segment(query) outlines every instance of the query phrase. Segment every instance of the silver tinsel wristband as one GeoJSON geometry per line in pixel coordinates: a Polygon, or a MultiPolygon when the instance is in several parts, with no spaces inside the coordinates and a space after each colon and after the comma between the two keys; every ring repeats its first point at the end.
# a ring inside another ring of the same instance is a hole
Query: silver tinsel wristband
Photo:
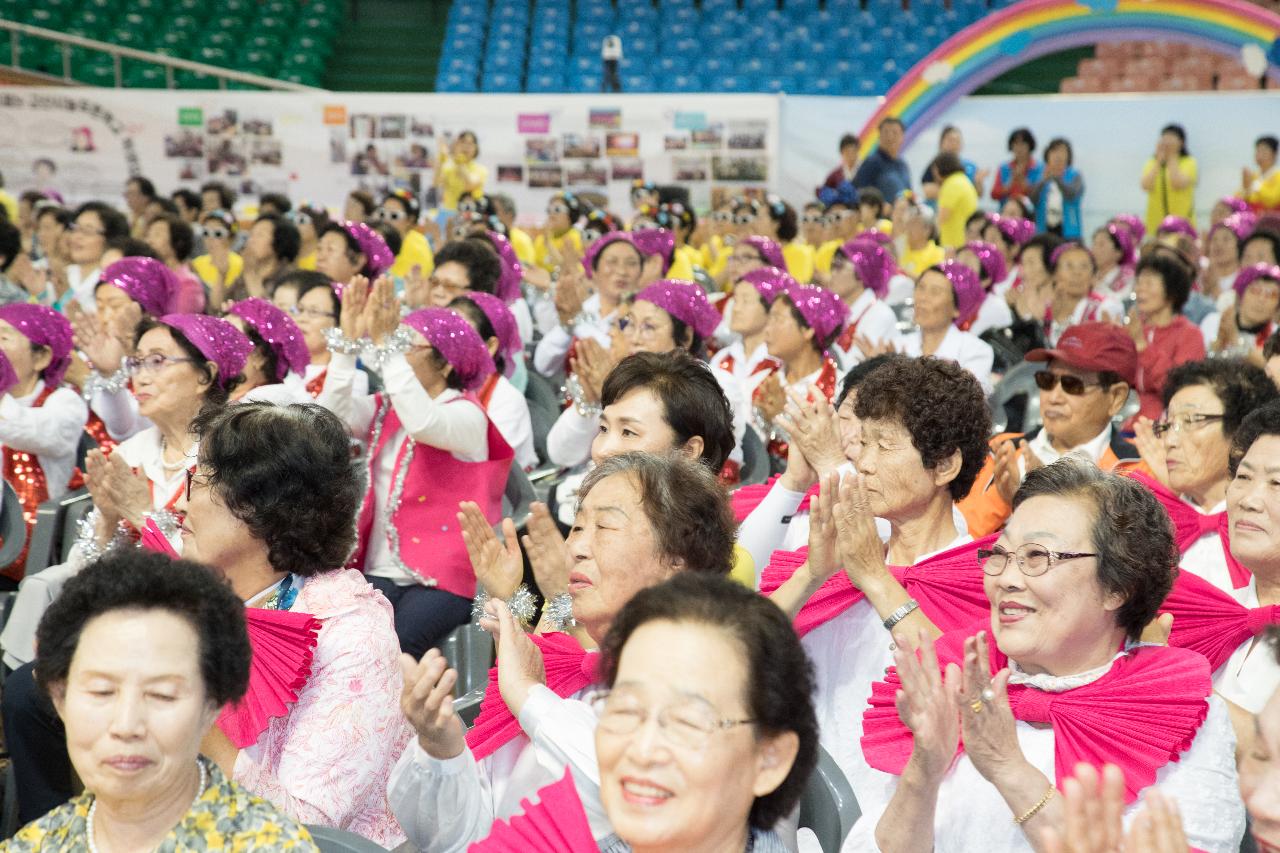
{"type": "Polygon", "coordinates": [[[364,345],[360,355],[365,364],[375,371],[380,371],[392,355],[407,353],[411,347],[413,330],[406,326],[402,325],[385,338],[382,344],[376,346],[369,340],[362,341],[364,345]]]}
{"type": "Polygon", "coordinates": [[[82,398],[87,402],[91,401],[92,397],[98,393],[114,394],[122,392],[127,388],[129,377],[126,369],[122,368],[106,377],[97,371],[92,371],[84,384],[82,391],[82,398]]]}
{"type": "Polygon", "coordinates": [[[573,615],[572,598],[568,592],[558,595],[547,601],[544,607],[543,615],[550,625],[559,631],[566,631],[575,626],[576,621],[573,615]]]}
{"type": "MultiPolygon", "coordinates": [[[[532,627],[533,620],[536,613],[536,601],[535,597],[525,584],[521,584],[512,596],[505,601],[508,609],[514,618],[518,620],[526,630],[532,627]]],[[[472,608],[473,621],[486,617],[484,607],[491,597],[482,589],[474,598],[472,608]]]]}
{"type": "Polygon", "coordinates": [[[569,374],[562,389],[562,395],[569,397],[577,413],[582,417],[587,419],[601,417],[603,408],[599,402],[593,402],[585,400],[585,392],[576,374],[569,374]]]}
{"type": "Polygon", "coordinates": [[[324,333],[327,349],[333,353],[359,356],[369,342],[365,339],[354,341],[347,338],[340,329],[336,328],[326,329],[324,333]]]}

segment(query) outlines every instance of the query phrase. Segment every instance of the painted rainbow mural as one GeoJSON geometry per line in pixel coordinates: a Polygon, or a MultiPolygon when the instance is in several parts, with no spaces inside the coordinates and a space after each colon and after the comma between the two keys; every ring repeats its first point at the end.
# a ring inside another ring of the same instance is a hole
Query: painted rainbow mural
{"type": "Polygon", "coordinates": [[[878,144],[878,123],[887,116],[901,117],[907,128],[906,142],[929,127],[954,102],[1007,71],[1039,57],[1062,50],[1107,41],[1157,39],[1191,43],[1237,57],[1250,69],[1280,80],[1280,15],[1242,0],[1025,0],[991,14],[956,34],[912,67],[888,92],[860,133],[864,157],[878,144]]]}

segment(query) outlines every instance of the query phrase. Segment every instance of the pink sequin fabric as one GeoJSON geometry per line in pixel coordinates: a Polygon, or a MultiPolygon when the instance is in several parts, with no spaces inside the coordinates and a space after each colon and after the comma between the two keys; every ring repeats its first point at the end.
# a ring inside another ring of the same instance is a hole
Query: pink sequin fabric
{"type": "Polygon", "coordinates": [[[787,295],[805,320],[807,325],[814,330],[817,342],[826,344],[833,340],[835,335],[843,328],[848,318],[849,307],[833,292],[820,287],[809,285],[798,285],[788,289],[787,295]]]}
{"type": "Polygon", "coordinates": [[[720,315],[710,303],[701,287],[692,283],[675,280],[661,280],[645,288],[637,294],[636,301],[647,301],[662,309],[691,328],[704,341],[713,334],[721,319],[720,315]]]}
{"type": "Polygon", "coordinates": [[[771,305],[777,296],[787,292],[790,288],[799,286],[798,282],[785,270],[772,266],[752,270],[741,276],[740,281],[750,284],[758,293],[766,305],[771,305]]]}
{"type": "Polygon", "coordinates": [[[884,298],[888,289],[888,283],[896,269],[896,264],[891,254],[878,242],[860,237],[842,244],[840,251],[852,264],[859,281],[879,298],[884,298]]]}
{"type": "Polygon", "coordinates": [[[342,223],[342,228],[359,244],[361,252],[365,255],[367,265],[374,277],[381,275],[393,265],[395,259],[383,237],[372,228],[363,222],[346,221],[342,223]]]}
{"type": "Polygon", "coordinates": [[[473,390],[481,385],[488,376],[495,372],[495,366],[484,342],[471,326],[457,313],[447,309],[434,307],[414,311],[404,318],[403,323],[423,335],[430,344],[453,368],[459,375],[466,389],[473,390]]]}
{"type": "MultiPolygon", "coordinates": [[[[16,303],[0,307],[0,320],[8,323],[24,335],[33,345],[49,347],[51,354],[51,362],[42,372],[42,377],[47,387],[54,388],[59,386],[70,363],[73,341],[73,332],[70,322],[59,312],[46,306],[30,304],[16,303]]],[[[7,372],[12,373],[14,368],[6,361],[7,372]]],[[[0,379],[4,379],[4,373],[0,370],[0,379]]]]}
{"type": "Polygon", "coordinates": [[[102,272],[98,286],[106,284],[113,285],[121,289],[147,313],[158,317],[168,312],[181,287],[176,274],[161,262],[151,258],[130,256],[113,263],[102,272]]]}
{"type": "Polygon", "coordinates": [[[292,318],[269,301],[257,296],[241,301],[232,306],[229,312],[241,318],[274,350],[277,358],[277,380],[283,380],[288,371],[303,375],[310,360],[309,351],[302,332],[292,318]]]}
{"type": "Polygon", "coordinates": [[[253,348],[252,343],[245,335],[225,320],[206,315],[192,314],[171,314],[160,317],[160,323],[180,332],[210,361],[218,366],[218,383],[225,388],[230,381],[240,375],[253,348]]]}
{"type": "Polygon", "coordinates": [[[494,231],[486,231],[488,238],[493,245],[498,255],[502,265],[502,274],[498,282],[496,296],[505,303],[509,305],[521,296],[521,283],[523,276],[523,269],[514,249],[507,237],[494,231]]]}

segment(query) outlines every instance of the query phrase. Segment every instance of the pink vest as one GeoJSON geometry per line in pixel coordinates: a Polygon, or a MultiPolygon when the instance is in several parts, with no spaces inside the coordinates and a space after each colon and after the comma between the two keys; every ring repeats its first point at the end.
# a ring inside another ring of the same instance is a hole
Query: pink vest
{"type": "MultiPolygon", "coordinates": [[[[363,570],[371,535],[387,535],[392,556],[400,567],[418,576],[423,583],[469,599],[475,595],[476,581],[456,517],[460,500],[476,501],[491,524],[500,522],[501,504],[514,453],[490,420],[487,429],[489,456],[487,462],[463,462],[444,450],[405,438],[397,453],[391,490],[387,498],[390,526],[385,530],[373,530],[375,465],[388,440],[401,428],[400,419],[384,394],[379,394],[368,442],[369,486],[358,522],[359,545],[348,567],[363,570]]],[[[468,395],[462,398],[478,406],[477,400],[468,395]]]]}

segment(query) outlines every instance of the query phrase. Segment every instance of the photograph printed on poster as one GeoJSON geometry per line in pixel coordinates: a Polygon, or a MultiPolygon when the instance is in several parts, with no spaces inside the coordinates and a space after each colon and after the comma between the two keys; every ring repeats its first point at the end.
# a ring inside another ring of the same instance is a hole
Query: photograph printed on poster
{"type": "Polygon", "coordinates": [[[250,163],[268,166],[282,166],[282,145],[280,139],[268,138],[257,138],[251,140],[250,155],[250,163]]]}
{"type": "Polygon", "coordinates": [[[714,180],[719,181],[742,182],[764,182],[768,180],[768,158],[764,156],[737,156],[715,155],[712,159],[712,175],[714,180]]]}
{"type": "Polygon", "coordinates": [[[664,137],[664,150],[669,151],[685,150],[689,148],[690,141],[688,135],[684,134],[669,134],[664,137]]]}
{"type": "Polygon", "coordinates": [[[605,146],[607,157],[638,157],[639,134],[635,132],[612,132],[607,134],[605,146]]]}
{"type": "Polygon", "coordinates": [[[351,175],[389,175],[388,161],[379,150],[378,146],[372,143],[367,143],[362,148],[358,148],[357,152],[351,159],[351,175]]]}
{"type": "Polygon", "coordinates": [[[354,139],[361,139],[376,137],[376,131],[377,121],[375,116],[368,114],[352,114],[349,119],[350,137],[354,139]]]}
{"type": "Polygon", "coordinates": [[[72,153],[86,153],[96,151],[92,129],[86,126],[81,126],[72,129],[69,148],[72,153]]]}
{"type": "Polygon", "coordinates": [[[210,137],[206,143],[209,176],[239,177],[245,174],[247,169],[246,142],[243,138],[222,138],[210,137]]]}
{"type": "Polygon", "coordinates": [[[410,144],[406,151],[396,156],[396,164],[404,169],[419,170],[433,167],[430,152],[426,145],[416,142],[410,144]]]}
{"type": "Polygon", "coordinates": [[[404,139],[406,135],[407,123],[407,117],[404,115],[382,115],[379,119],[379,137],[385,139],[404,139]]]}
{"type": "Polygon", "coordinates": [[[270,118],[255,116],[251,117],[247,116],[241,119],[240,124],[240,132],[243,134],[257,136],[269,136],[273,135],[273,124],[270,118]]]}
{"type": "Polygon", "coordinates": [[[429,138],[434,137],[434,124],[430,119],[421,117],[411,117],[410,120],[409,132],[410,136],[415,137],[429,138]]]}
{"type": "Polygon", "coordinates": [[[624,181],[643,180],[644,174],[643,160],[636,158],[612,159],[611,176],[612,181],[624,181]]]}
{"type": "Polygon", "coordinates": [[[742,121],[728,123],[728,130],[726,148],[740,150],[763,150],[766,146],[766,139],[768,124],[763,121],[742,121]]]}
{"type": "Polygon", "coordinates": [[[204,137],[198,133],[190,130],[183,130],[173,134],[166,134],[164,140],[165,157],[170,158],[202,158],[204,154],[204,137]]]}
{"type": "Polygon", "coordinates": [[[592,161],[572,161],[566,166],[565,175],[565,181],[568,186],[575,187],[602,187],[607,185],[608,177],[608,170],[604,164],[599,164],[592,161]]]}
{"type": "Polygon", "coordinates": [[[515,164],[499,164],[497,167],[497,181],[500,183],[524,183],[524,166],[515,164]]]}
{"type": "Polygon", "coordinates": [[[329,152],[329,163],[334,164],[346,163],[348,159],[348,134],[347,127],[330,127],[329,152]]]}
{"type": "Polygon", "coordinates": [[[714,124],[704,128],[691,131],[691,149],[713,150],[722,148],[723,136],[723,124],[714,124]]]}
{"type": "Polygon", "coordinates": [[[621,108],[591,108],[588,114],[588,126],[592,129],[616,129],[621,127],[621,108]]]}
{"type": "Polygon", "coordinates": [[[528,174],[528,187],[533,188],[562,188],[564,185],[562,168],[558,165],[551,166],[545,165],[530,165],[527,170],[528,174]]]}
{"type": "Polygon", "coordinates": [[[525,159],[528,164],[549,164],[556,163],[560,160],[558,140],[548,137],[534,137],[525,139],[525,159]]]}
{"type": "Polygon", "coordinates": [[[238,111],[229,109],[218,112],[211,113],[206,120],[206,133],[213,135],[234,135],[238,130],[238,111]]]}
{"type": "Polygon", "coordinates": [[[704,156],[673,156],[672,161],[672,179],[677,182],[704,182],[708,180],[708,159],[704,156]]]}
{"type": "Polygon", "coordinates": [[[564,133],[563,138],[563,158],[568,159],[595,159],[600,157],[601,147],[600,136],[574,133],[564,133]]]}

